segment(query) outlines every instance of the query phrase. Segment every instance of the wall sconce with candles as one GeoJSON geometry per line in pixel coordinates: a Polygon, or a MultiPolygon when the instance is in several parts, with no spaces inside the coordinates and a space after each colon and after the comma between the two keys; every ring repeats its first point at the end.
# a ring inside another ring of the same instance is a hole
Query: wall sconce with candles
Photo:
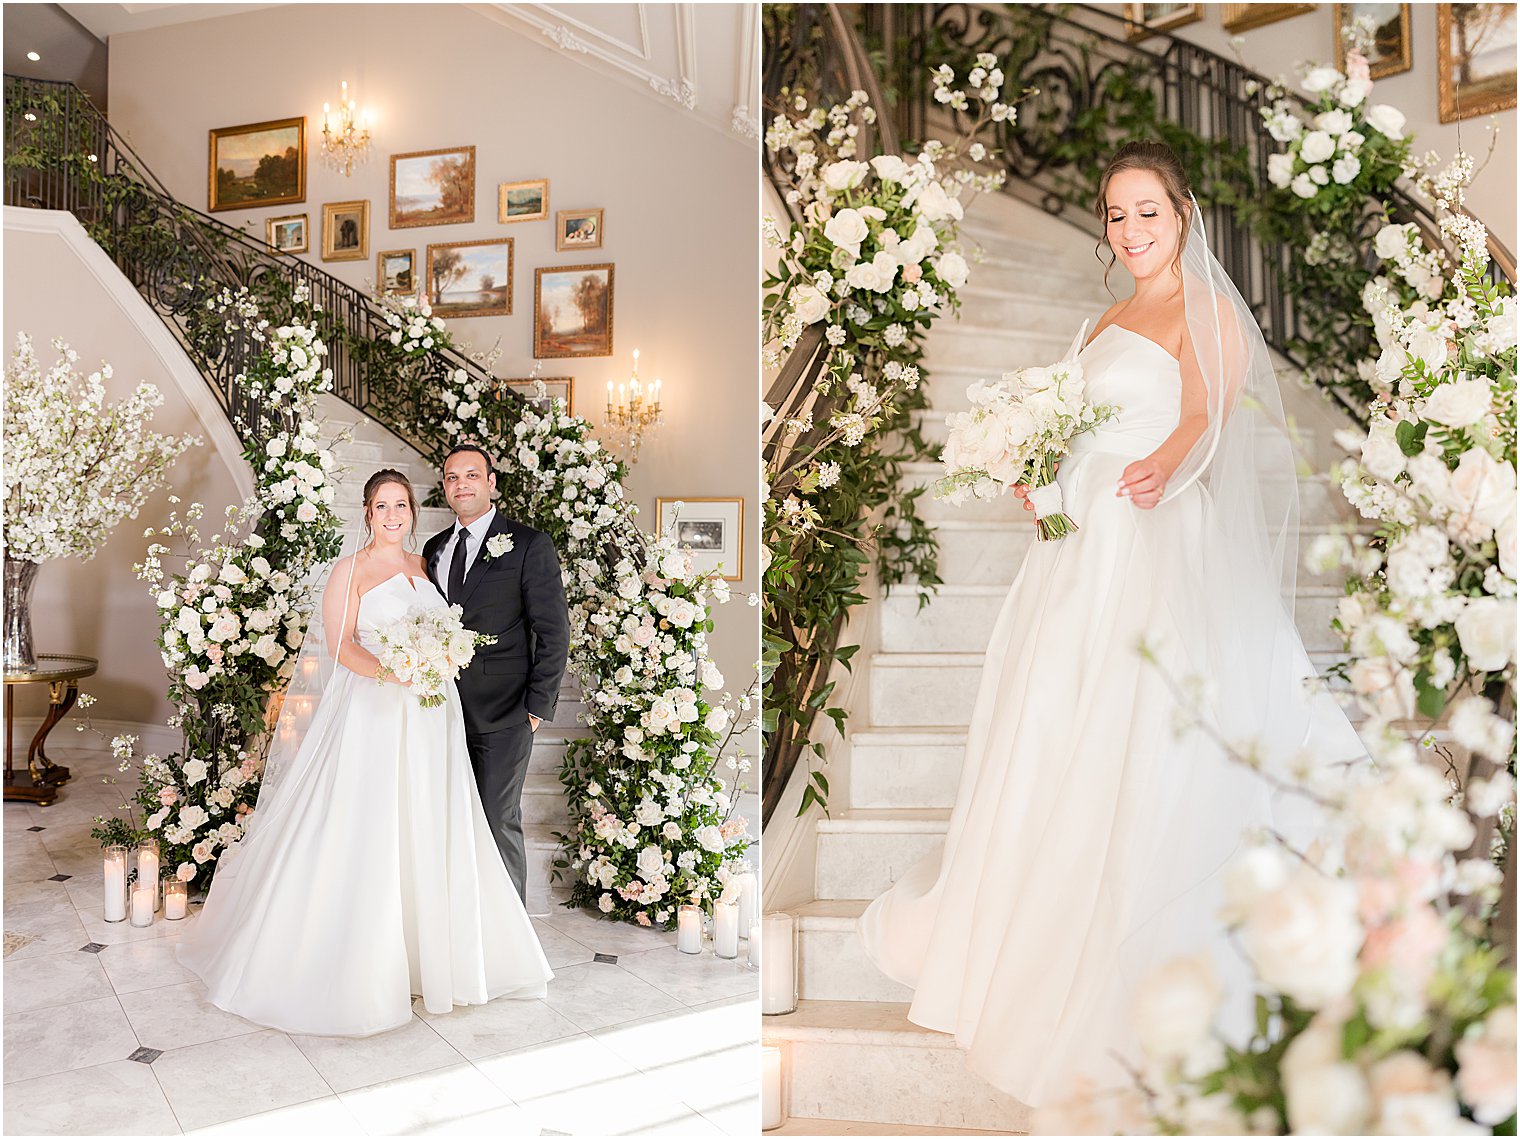
{"type": "Polygon", "coordinates": [[[329,104],[323,103],[322,150],[326,164],[350,177],[355,163],[365,161],[369,154],[371,114],[367,111],[360,113],[355,102],[348,96],[348,84],[344,80],[335,121],[329,104]]]}
{"type": "Polygon", "coordinates": [[[608,430],[616,437],[622,440],[630,464],[636,463],[644,435],[660,424],[662,416],[661,397],[662,380],[656,378],[652,385],[645,386],[639,377],[639,349],[633,351],[633,367],[631,377],[625,385],[608,380],[606,419],[608,430]]]}

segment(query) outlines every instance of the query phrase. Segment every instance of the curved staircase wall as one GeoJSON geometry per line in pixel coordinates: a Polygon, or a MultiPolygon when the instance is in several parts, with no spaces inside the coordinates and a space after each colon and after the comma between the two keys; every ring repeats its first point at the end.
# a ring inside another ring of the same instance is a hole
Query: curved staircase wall
{"type": "MultiPolygon", "coordinates": [[[[124,519],[92,561],[69,559],[45,563],[33,594],[34,639],[39,652],[73,652],[99,658],[100,671],[81,686],[100,700],[94,714],[101,725],[160,727],[173,710],[165,695],[164,667],[154,642],[160,625],[153,599],[131,569],[146,553],[144,528],[167,519],[170,495],[206,504],[203,536],[214,534],[225,507],[242,501],[254,485],[232,427],[195,364],[130,282],[69,212],[4,208],[4,352],[8,367],[18,332],[30,334],[40,364],[45,370],[57,357],[50,340],[61,337],[80,354],[75,370],[87,375],[109,362],[114,374],[105,383],[108,400],[121,400],[143,381],[154,383],[165,398],[150,426],[157,432],[200,435],[204,443],[185,452],[169,471],[168,486],[149,499],[136,519],[124,519]]],[[[14,690],[19,728],[44,714],[46,689],[29,684],[14,690]]]]}

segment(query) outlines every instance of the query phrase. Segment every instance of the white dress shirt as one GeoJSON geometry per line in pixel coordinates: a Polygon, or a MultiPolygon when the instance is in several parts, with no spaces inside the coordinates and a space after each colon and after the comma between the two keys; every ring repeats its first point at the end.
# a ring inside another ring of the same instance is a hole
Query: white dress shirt
{"type": "MultiPolygon", "coordinates": [[[[480,554],[496,513],[493,507],[466,527],[470,534],[466,558],[465,575],[468,575],[480,554]]],[[[453,562],[454,549],[458,541],[460,526],[456,523],[440,554],[438,564],[439,575],[446,590],[453,562]]],[[[457,603],[458,599],[450,597],[446,599],[451,603],[457,603]]]]}

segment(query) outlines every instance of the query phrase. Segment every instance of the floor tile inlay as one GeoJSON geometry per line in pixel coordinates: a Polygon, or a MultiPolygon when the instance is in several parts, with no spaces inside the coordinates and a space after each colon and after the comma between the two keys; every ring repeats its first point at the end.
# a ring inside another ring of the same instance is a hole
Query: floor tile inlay
{"type": "Polygon", "coordinates": [[[601,953],[595,953],[593,960],[598,963],[616,964],[618,960],[617,955],[601,953]]]}
{"type": "Polygon", "coordinates": [[[30,832],[40,832],[46,829],[45,827],[41,826],[33,826],[26,829],[30,832]]]}
{"type": "Polygon", "coordinates": [[[79,951],[89,953],[98,954],[106,948],[106,945],[94,942],[81,946],[79,951]]]}
{"type": "Polygon", "coordinates": [[[162,1050],[145,1047],[140,1047],[126,1058],[130,1060],[150,1065],[163,1054],[162,1050]]]}
{"type": "Polygon", "coordinates": [[[73,876],[68,874],[57,874],[46,879],[49,881],[61,882],[69,880],[73,876]]]}

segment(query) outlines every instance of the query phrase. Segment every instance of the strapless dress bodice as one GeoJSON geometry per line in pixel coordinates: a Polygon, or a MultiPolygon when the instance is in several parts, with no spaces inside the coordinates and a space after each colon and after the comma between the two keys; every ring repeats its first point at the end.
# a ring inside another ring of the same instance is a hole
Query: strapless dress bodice
{"type": "Polygon", "coordinates": [[[1179,362],[1155,341],[1118,325],[1108,325],[1077,355],[1084,371],[1087,400],[1094,405],[1111,404],[1119,408],[1117,415],[1071,441],[1070,452],[1073,456],[1097,452],[1115,453],[1137,458],[1151,454],[1176,428],[1180,417],[1181,382],[1179,362]]]}
{"type": "Polygon", "coordinates": [[[404,573],[398,572],[388,579],[366,591],[360,599],[356,625],[356,639],[361,646],[374,653],[379,649],[379,629],[387,626],[418,608],[445,607],[447,603],[430,580],[424,577],[410,577],[404,573]]]}

